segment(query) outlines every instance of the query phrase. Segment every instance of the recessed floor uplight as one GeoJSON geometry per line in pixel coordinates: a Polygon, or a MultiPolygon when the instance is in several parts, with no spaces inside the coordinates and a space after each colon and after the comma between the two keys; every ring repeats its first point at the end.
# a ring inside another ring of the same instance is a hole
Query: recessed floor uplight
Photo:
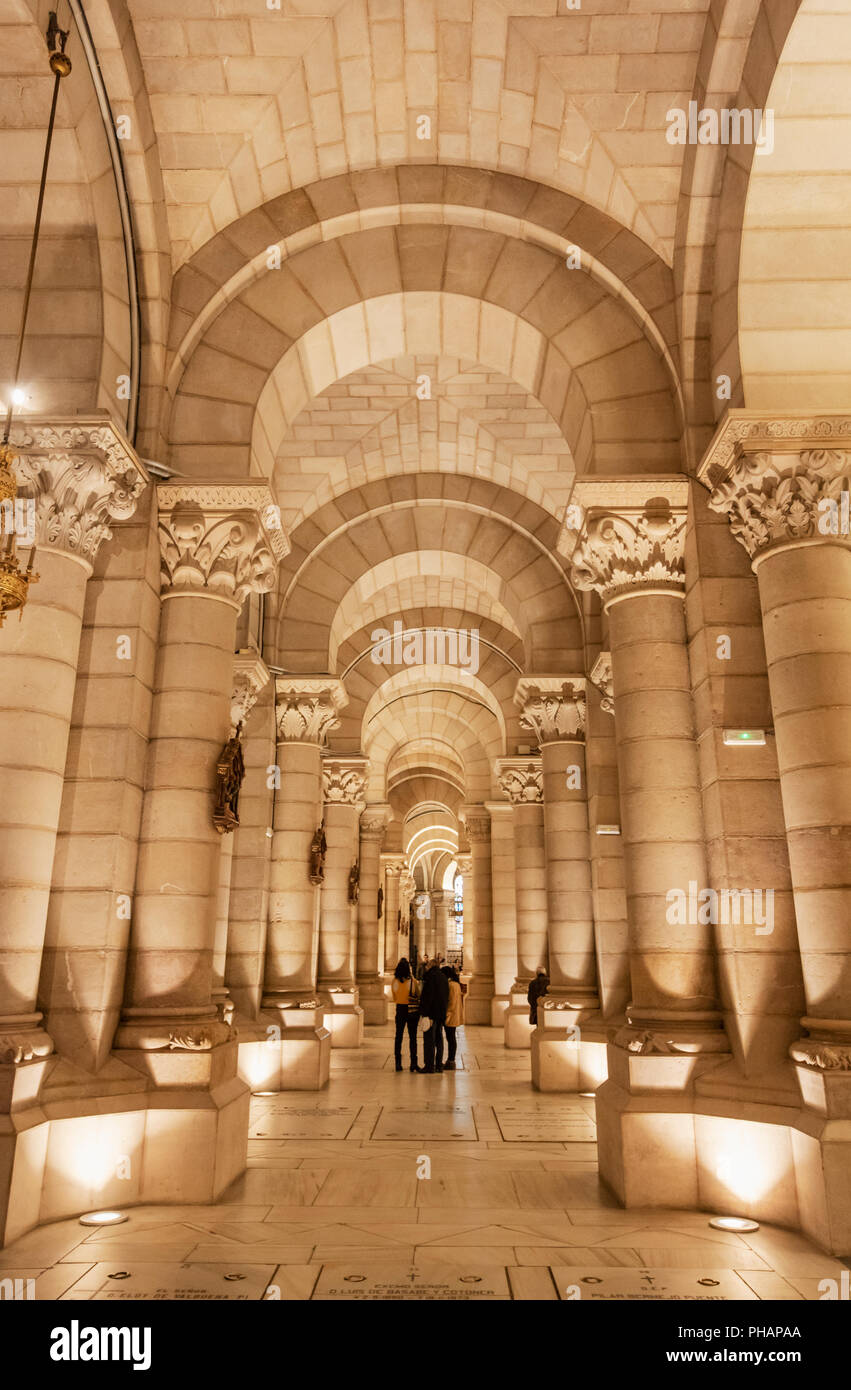
{"type": "Polygon", "coordinates": [[[589,1098],[595,1098],[597,1093],[590,1091],[585,1091],[579,1093],[580,1097],[589,1098]]]}
{"type": "Polygon", "coordinates": [[[738,1217],[723,1216],[710,1219],[708,1223],[711,1228],[730,1232],[743,1233],[753,1232],[760,1229],[760,1224],[754,1220],[738,1217]]]}
{"type": "Polygon", "coordinates": [[[251,1093],[253,1096],[262,1097],[268,1097],[273,1096],[279,1093],[274,1091],[268,1090],[251,1093]]]}
{"type": "Polygon", "coordinates": [[[86,1226],[110,1226],[120,1224],[129,1220],[127,1214],[113,1210],[94,1211],[83,1215],[79,1219],[79,1224],[86,1226]]]}

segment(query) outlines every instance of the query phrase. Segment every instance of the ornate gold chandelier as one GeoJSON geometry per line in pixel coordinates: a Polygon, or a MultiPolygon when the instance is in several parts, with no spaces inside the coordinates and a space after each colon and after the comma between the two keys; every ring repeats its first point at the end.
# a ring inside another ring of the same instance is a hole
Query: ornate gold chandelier
{"type": "Polygon", "coordinates": [[[33,571],[36,544],[33,538],[27,569],[22,572],[17,555],[16,518],[17,482],[13,466],[16,456],[9,443],[23,350],[43,208],[48,166],[61,79],[71,73],[71,63],[65,52],[68,32],[59,28],[56,14],[51,12],[46,36],[50,68],[54,75],[54,84],[27,277],[18,339],[16,360],[0,453],[0,628],[8,612],[18,611],[20,620],[28,596],[29,586],[40,578],[33,571]]]}

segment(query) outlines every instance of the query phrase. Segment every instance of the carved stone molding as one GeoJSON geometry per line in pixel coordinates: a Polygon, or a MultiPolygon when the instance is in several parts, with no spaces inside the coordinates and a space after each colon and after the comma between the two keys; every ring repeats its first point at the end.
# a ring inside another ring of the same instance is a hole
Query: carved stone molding
{"type": "Polygon", "coordinates": [[[815,1039],[801,1039],[792,1044],[789,1050],[790,1057],[795,1061],[819,1070],[838,1070],[851,1072],[851,1044],[843,1044],[815,1039]]]}
{"type": "Polygon", "coordinates": [[[347,805],[363,808],[365,801],[365,790],[368,771],[368,761],[364,759],[338,759],[324,758],[323,763],[323,799],[326,803],[347,805]]]}
{"type": "Polygon", "coordinates": [[[833,504],[838,515],[842,491],[848,491],[851,472],[851,453],[838,449],[804,449],[798,454],[768,452],[742,453],[731,467],[727,476],[714,487],[708,504],[713,511],[727,514],[732,534],[743,546],[752,560],[769,551],[805,540],[851,544],[848,534],[831,535],[826,525],[826,503],[833,504]]]}
{"type": "Polygon", "coordinates": [[[612,661],[610,652],[606,651],[600,653],[590,673],[589,680],[601,694],[601,709],[608,714],[614,714],[613,684],[612,661]]]}
{"type": "Polygon", "coordinates": [[[371,839],[380,840],[383,836],[392,814],[390,806],[385,804],[373,804],[366,807],[360,818],[360,834],[362,839],[371,839]]]}
{"type": "Polygon", "coordinates": [[[524,758],[500,759],[497,764],[497,771],[500,788],[513,804],[543,804],[543,789],[541,758],[524,758]]]}
{"type": "Polygon", "coordinates": [[[239,605],[250,592],[266,593],[274,587],[278,563],[288,551],[278,512],[267,483],[247,480],[241,483],[157,484],[161,562],[161,589],[163,593],[205,593],[227,598],[239,605]]]}
{"type": "Polygon", "coordinates": [[[522,727],[534,733],[538,744],[568,740],[584,740],[586,721],[585,677],[542,677],[521,677],[516,687],[514,702],[521,711],[519,722],[522,727]]]}
{"type": "Polygon", "coordinates": [[[339,712],[348,701],[342,682],[331,676],[309,677],[288,676],[276,678],[276,723],[278,740],[282,742],[300,742],[324,744],[328,732],[339,724],[339,712]]]}
{"type": "Polygon", "coordinates": [[[468,876],[472,874],[473,864],[472,856],[457,856],[456,861],[458,867],[458,871],[462,876],[468,876]]]}
{"type": "Polygon", "coordinates": [[[491,830],[490,816],[483,805],[469,805],[461,808],[460,817],[464,823],[468,839],[472,843],[485,843],[490,840],[491,830]]]}
{"type": "Polygon", "coordinates": [[[11,443],[17,455],[14,464],[21,499],[30,498],[35,504],[35,545],[65,552],[93,566],[101,544],[112,537],[111,522],[127,520],[134,514],[138,500],[148,483],[147,475],[131,447],[111,422],[103,417],[45,422],[29,421],[13,430],[11,443]]]}
{"type": "Polygon", "coordinates": [[[743,454],[788,454],[794,457],[807,450],[848,450],[851,446],[851,416],[846,412],[825,412],[818,415],[807,413],[782,412],[770,417],[763,412],[750,409],[734,408],[727,411],[697,470],[697,476],[710,491],[729,477],[739,456],[743,454]]]}
{"type": "Polygon", "coordinates": [[[270,679],[270,673],[262,659],[253,652],[239,653],[234,657],[234,667],[230,717],[233,731],[242,723],[243,728],[252,714],[260,694],[270,679]]]}

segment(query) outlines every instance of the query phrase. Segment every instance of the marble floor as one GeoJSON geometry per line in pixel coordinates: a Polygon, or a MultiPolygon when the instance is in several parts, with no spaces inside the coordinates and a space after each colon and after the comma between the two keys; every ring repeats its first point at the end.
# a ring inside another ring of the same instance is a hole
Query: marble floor
{"type": "Polygon", "coordinates": [[[704,1214],[671,1210],[622,1211],[597,1180],[593,1099],[536,1094],[529,1083],[529,1054],[504,1050],[501,1031],[485,1028],[459,1030],[458,1071],[432,1075],[395,1073],[390,1026],[368,1029],[363,1050],[333,1052],[331,1081],[325,1090],[253,1098],[247,1169],[215,1205],[132,1207],[125,1225],[89,1230],[72,1218],[35,1230],[0,1252],[0,1279],[34,1279],[36,1298],[64,1300],[234,1299],[337,1300],[605,1299],[815,1300],[823,1279],[839,1280],[846,1267],[797,1234],[765,1226],[750,1236],[713,1231],[704,1214]]]}

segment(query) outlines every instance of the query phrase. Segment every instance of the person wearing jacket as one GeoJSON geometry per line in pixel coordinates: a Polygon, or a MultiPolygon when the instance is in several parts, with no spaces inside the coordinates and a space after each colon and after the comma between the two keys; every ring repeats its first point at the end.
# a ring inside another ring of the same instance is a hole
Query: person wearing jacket
{"type": "Polygon", "coordinates": [[[443,1071],[443,1031],[449,999],[449,982],[434,961],[427,972],[423,982],[420,1009],[421,1016],[429,1021],[424,1027],[425,1072],[430,1073],[443,1071]]]}
{"type": "Polygon", "coordinates": [[[447,1040],[447,1059],[443,1069],[456,1069],[456,1052],[457,1046],[456,1029],[464,1023],[464,998],[456,968],[448,965],[442,968],[442,972],[447,978],[449,985],[449,999],[445,1023],[445,1029],[447,1040]]]}
{"type": "Polygon", "coordinates": [[[538,1000],[547,993],[549,986],[549,977],[543,968],[539,966],[535,980],[530,983],[527,993],[527,998],[530,1008],[530,1022],[533,1026],[537,1026],[537,1014],[538,1000]]]}
{"type": "Polygon", "coordinates": [[[394,1047],[396,1071],[402,1071],[402,1044],[406,1028],[408,1033],[410,1056],[410,1072],[420,1072],[424,1070],[417,1065],[417,1030],[419,1019],[419,1011],[410,1007],[412,996],[416,998],[417,988],[408,960],[402,957],[397,964],[391,986],[391,993],[395,1006],[395,1036],[394,1047]]]}

